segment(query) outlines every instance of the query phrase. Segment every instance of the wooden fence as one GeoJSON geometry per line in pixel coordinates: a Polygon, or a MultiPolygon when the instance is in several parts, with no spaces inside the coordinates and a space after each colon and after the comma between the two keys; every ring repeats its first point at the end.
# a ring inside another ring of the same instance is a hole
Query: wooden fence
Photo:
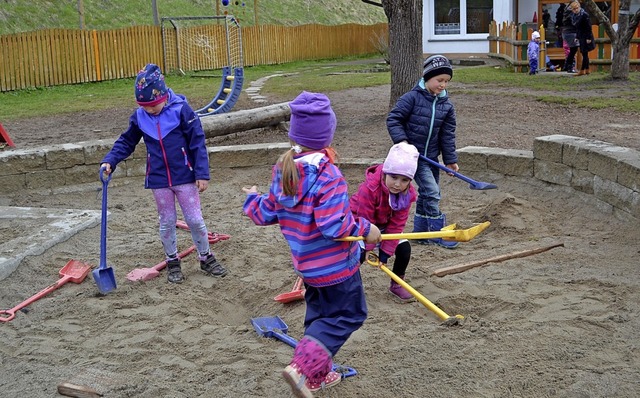
{"type": "MultiPolygon", "coordinates": [[[[160,26],[138,26],[123,29],[102,31],[70,29],[49,29],[9,35],[0,35],[0,91],[9,91],[29,88],[99,81],[134,77],[140,68],[149,62],[164,65],[162,30],[160,26]]],[[[294,27],[263,25],[242,28],[243,65],[248,66],[275,64],[303,60],[350,56],[377,53],[377,37],[389,35],[387,23],[372,25],[347,24],[338,26],[304,25],[294,27]]],[[[224,59],[212,59],[210,65],[225,65],[226,56],[220,52],[213,52],[224,59]]]]}
{"type": "MultiPolygon", "coordinates": [[[[504,59],[513,65],[515,72],[528,72],[527,49],[533,29],[527,24],[518,25],[505,22],[501,24],[492,21],[489,28],[489,55],[504,59]]],[[[601,26],[593,25],[592,29],[597,47],[589,53],[591,71],[609,69],[612,61],[612,49],[610,40],[601,26]]],[[[640,70],[640,27],[635,33],[630,46],[629,61],[631,70],[640,70]]],[[[547,54],[545,46],[541,44],[540,67],[544,68],[544,61],[547,54]]],[[[545,28],[540,25],[539,30],[541,37],[541,43],[545,42],[545,28]]],[[[564,59],[564,54],[549,54],[551,59],[564,59]]],[[[577,55],[581,59],[579,51],[577,55]]],[[[580,59],[577,60],[579,66],[580,59]]]]}

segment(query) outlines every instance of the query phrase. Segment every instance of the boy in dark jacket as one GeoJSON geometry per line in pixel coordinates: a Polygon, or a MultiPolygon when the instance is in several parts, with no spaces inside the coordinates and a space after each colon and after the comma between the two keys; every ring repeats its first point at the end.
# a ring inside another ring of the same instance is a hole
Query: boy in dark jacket
{"type": "MultiPolygon", "coordinates": [[[[448,59],[441,55],[432,55],[424,61],[423,77],[413,89],[401,96],[387,118],[387,128],[394,144],[405,142],[414,145],[422,156],[438,161],[438,157],[442,154],[443,162],[450,170],[458,171],[455,137],[456,119],[454,107],[447,95],[446,87],[453,74],[453,69],[448,59]]],[[[446,218],[439,208],[439,202],[441,197],[439,185],[439,169],[421,158],[414,178],[418,187],[418,196],[414,221],[414,232],[438,231],[446,224],[446,218]]],[[[457,247],[458,242],[439,239],[419,240],[422,244],[434,244],[451,249],[457,247]]]]}

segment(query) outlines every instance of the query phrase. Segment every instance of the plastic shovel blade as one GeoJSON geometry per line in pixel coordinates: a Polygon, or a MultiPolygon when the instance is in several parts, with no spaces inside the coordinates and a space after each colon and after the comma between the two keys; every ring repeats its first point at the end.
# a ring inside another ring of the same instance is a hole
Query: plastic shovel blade
{"type": "Polygon", "coordinates": [[[106,294],[117,288],[117,286],[114,271],[111,267],[101,265],[98,269],[92,271],[92,274],[99,291],[103,294],[106,294]]]}
{"type": "Polygon", "coordinates": [[[156,278],[161,273],[153,268],[142,268],[138,269],[134,269],[126,275],[126,279],[132,281],[147,281],[156,278]]]}
{"type": "Polygon", "coordinates": [[[274,300],[283,303],[287,303],[304,299],[305,291],[303,282],[302,278],[298,277],[292,289],[292,291],[280,294],[275,297],[274,300]]]}

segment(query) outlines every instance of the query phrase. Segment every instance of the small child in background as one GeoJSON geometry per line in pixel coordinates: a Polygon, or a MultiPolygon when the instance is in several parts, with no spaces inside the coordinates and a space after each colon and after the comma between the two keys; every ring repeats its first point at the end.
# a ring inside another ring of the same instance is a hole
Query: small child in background
{"type": "MultiPolygon", "coordinates": [[[[383,233],[402,233],[409,217],[411,207],[417,198],[416,190],[411,184],[417,168],[419,154],[415,146],[402,142],[392,146],[383,164],[374,165],[368,168],[365,173],[365,181],[360,185],[358,190],[350,199],[351,208],[355,215],[366,219],[378,226],[383,233]]],[[[403,279],[411,257],[411,245],[407,239],[401,240],[385,240],[380,243],[378,257],[381,263],[386,264],[390,257],[395,256],[392,272],[403,279]]],[[[413,296],[399,284],[392,280],[388,291],[397,298],[404,302],[413,301],[413,296]]],[[[366,251],[374,250],[374,244],[364,245],[366,251]]]]}
{"type": "Polygon", "coordinates": [[[532,34],[531,40],[527,48],[527,53],[529,65],[529,75],[533,75],[537,73],[539,61],[540,41],[540,36],[539,32],[535,31],[532,34]]]}
{"type": "Polygon", "coordinates": [[[306,309],[304,324],[304,336],[297,345],[290,363],[283,371],[283,376],[297,397],[313,397],[312,392],[340,383],[341,375],[332,370],[332,359],[354,331],[362,326],[367,317],[367,309],[360,271],[360,247],[357,241],[336,241],[351,236],[363,236],[369,245],[380,241],[380,230],[364,218],[355,218],[350,210],[347,184],[338,167],[334,165],[335,153],[331,146],[336,126],[336,117],[325,94],[303,92],[289,104],[291,110],[290,127],[288,135],[293,147],[282,155],[274,167],[269,193],[259,194],[256,186],[242,189],[247,195],[243,208],[244,213],[257,225],[278,225],[290,248],[295,272],[304,280],[306,309]]]}
{"type": "Polygon", "coordinates": [[[204,132],[200,120],[183,96],[176,94],[166,86],[164,78],[159,67],[154,64],[148,64],[138,73],[134,87],[136,101],[140,107],[130,116],[128,129],[116,140],[111,150],[106,154],[101,163],[101,167],[106,175],[116,170],[116,165],[131,155],[142,137],[147,151],[147,174],[145,178],[145,188],[151,189],[156,203],[159,216],[159,231],[167,262],[167,280],[172,283],[182,283],[184,279],[178,254],[176,232],[177,213],[175,203],[177,199],[199,255],[201,269],[209,275],[223,277],[228,272],[216,259],[210,248],[207,229],[202,214],[199,193],[207,190],[209,178],[209,164],[204,132]]]}

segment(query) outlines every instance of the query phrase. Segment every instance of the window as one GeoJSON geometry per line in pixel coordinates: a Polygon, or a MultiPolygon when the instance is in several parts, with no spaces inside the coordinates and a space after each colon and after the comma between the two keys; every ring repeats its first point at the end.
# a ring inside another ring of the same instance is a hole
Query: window
{"type": "Polygon", "coordinates": [[[476,33],[488,33],[489,25],[492,20],[493,8],[493,0],[467,0],[467,33],[471,34],[476,33]]]}
{"type": "Polygon", "coordinates": [[[493,0],[433,0],[434,8],[434,26],[436,35],[465,34],[486,34],[489,30],[489,25],[493,17],[493,0]]]}

